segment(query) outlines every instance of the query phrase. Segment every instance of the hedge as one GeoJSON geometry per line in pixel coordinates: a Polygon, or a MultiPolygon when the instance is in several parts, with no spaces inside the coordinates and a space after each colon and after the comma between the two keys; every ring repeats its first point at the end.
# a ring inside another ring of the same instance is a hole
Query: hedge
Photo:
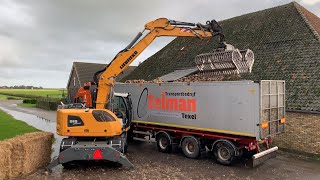
{"type": "Polygon", "coordinates": [[[57,110],[58,105],[60,104],[60,100],[54,99],[41,99],[39,98],[36,103],[36,107],[48,110],[57,110]]]}
{"type": "Polygon", "coordinates": [[[25,99],[24,98],[23,103],[32,104],[36,104],[37,102],[37,100],[35,99],[25,99]]]}

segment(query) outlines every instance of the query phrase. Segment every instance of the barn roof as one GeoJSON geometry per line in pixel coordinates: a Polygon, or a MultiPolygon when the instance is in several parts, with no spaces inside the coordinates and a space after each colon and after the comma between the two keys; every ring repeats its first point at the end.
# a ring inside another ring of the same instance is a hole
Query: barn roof
{"type": "MultiPolygon", "coordinates": [[[[320,19],[316,16],[295,2],[248,14],[225,20],[220,22],[226,36],[227,43],[231,44],[240,49],[252,49],[255,54],[255,61],[252,74],[244,78],[254,80],[270,79],[279,80],[286,80],[287,96],[287,108],[294,110],[320,111],[320,19]]],[[[124,79],[140,79],[151,80],[169,73],[178,68],[189,67],[195,67],[194,59],[196,55],[211,51],[216,44],[216,39],[202,40],[195,38],[178,37],[162,49],[145,61],[124,79]]]]}
{"type": "MultiPolygon", "coordinates": [[[[74,62],[71,71],[75,71],[79,81],[80,85],[82,86],[84,83],[93,81],[93,77],[94,73],[100,70],[101,70],[107,66],[107,64],[92,63],[80,62],[74,62]]],[[[116,81],[121,81],[123,77],[127,76],[130,73],[138,66],[129,66],[125,71],[116,77],[116,81]]],[[[69,85],[70,79],[69,77],[68,85],[69,85]]],[[[73,72],[69,73],[71,74],[73,72]]]]}

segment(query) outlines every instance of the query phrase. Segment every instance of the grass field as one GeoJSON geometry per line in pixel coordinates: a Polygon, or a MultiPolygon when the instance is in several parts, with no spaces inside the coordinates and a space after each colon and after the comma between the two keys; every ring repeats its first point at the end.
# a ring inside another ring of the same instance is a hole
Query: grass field
{"type": "Polygon", "coordinates": [[[15,119],[10,115],[9,115],[1,110],[0,111],[0,140],[4,140],[5,139],[10,138],[27,133],[36,131],[40,131],[39,130],[31,126],[30,126],[24,122],[15,119]]]}
{"type": "MultiPolygon", "coordinates": [[[[38,97],[47,97],[47,96],[51,98],[61,98],[63,94],[63,90],[53,89],[33,89],[35,90],[29,89],[0,89],[0,99],[0,101],[2,97],[3,99],[3,94],[8,95],[16,96],[21,97],[21,96],[38,97]],[[2,96],[1,95],[2,94],[2,96]]],[[[66,96],[66,89],[64,92],[66,96]]]]}

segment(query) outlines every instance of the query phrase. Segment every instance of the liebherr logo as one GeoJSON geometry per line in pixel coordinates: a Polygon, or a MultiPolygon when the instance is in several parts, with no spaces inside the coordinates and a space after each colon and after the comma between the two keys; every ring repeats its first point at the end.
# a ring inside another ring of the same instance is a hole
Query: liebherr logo
{"type": "Polygon", "coordinates": [[[123,69],[132,59],[136,56],[138,52],[136,51],[120,66],[120,69],[123,69]]]}

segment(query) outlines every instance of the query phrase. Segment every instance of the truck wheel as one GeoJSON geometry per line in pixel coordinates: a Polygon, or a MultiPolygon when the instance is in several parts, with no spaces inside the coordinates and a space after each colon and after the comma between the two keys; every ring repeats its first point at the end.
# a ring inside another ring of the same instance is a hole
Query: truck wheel
{"type": "Polygon", "coordinates": [[[164,133],[159,133],[159,135],[158,133],[156,137],[157,143],[158,152],[159,151],[164,153],[168,153],[171,152],[172,148],[171,139],[169,135],[170,134],[164,133]]]}
{"type": "Polygon", "coordinates": [[[182,142],[182,150],[185,156],[189,158],[195,159],[195,158],[199,157],[200,153],[200,148],[199,143],[197,139],[193,137],[185,137],[182,142]]]}
{"type": "Polygon", "coordinates": [[[213,148],[213,153],[216,160],[219,164],[226,165],[232,165],[234,162],[236,158],[235,154],[234,145],[227,141],[220,141],[215,144],[213,148]]]}

